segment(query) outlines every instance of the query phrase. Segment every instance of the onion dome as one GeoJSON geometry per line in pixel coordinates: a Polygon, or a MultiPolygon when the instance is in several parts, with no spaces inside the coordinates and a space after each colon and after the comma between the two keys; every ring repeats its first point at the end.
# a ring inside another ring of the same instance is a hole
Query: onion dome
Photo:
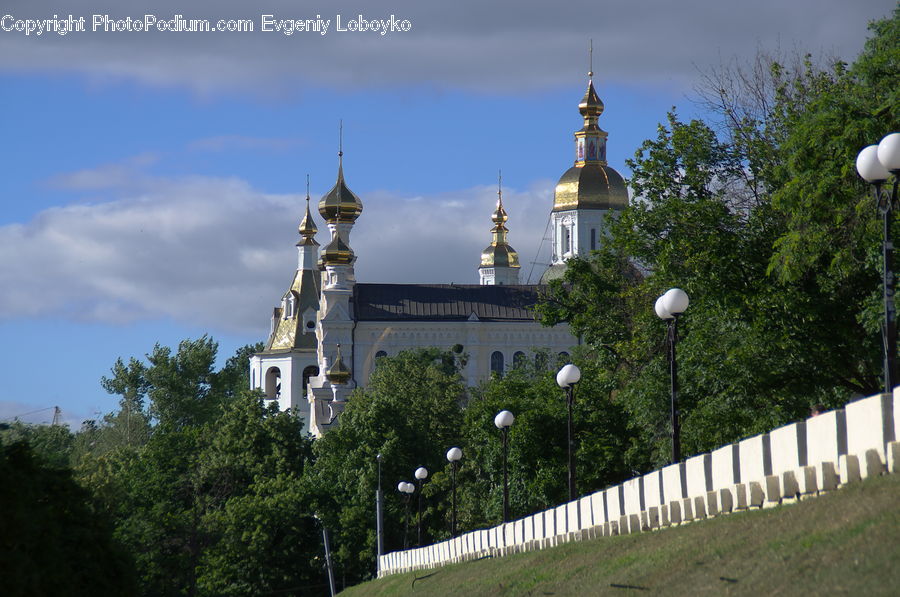
{"type": "Polygon", "coordinates": [[[319,213],[328,223],[353,223],[362,212],[363,206],[359,197],[348,188],[345,182],[342,167],[342,150],[339,154],[339,168],[337,180],[333,187],[319,202],[319,213]]]}
{"type": "Polygon", "coordinates": [[[624,209],[628,204],[628,194],[624,179],[617,171],[607,165],[606,158],[606,143],[608,134],[598,126],[598,119],[604,109],[604,105],[597,94],[592,81],[593,72],[589,72],[589,82],[587,90],[578,107],[584,121],[583,128],[575,132],[576,146],[576,158],[574,166],[565,172],[556,185],[553,211],[564,211],[578,209],[624,209]]]}
{"type": "Polygon", "coordinates": [[[492,243],[483,250],[481,257],[481,267],[509,267],[520,268],[517,252],[507,242],[508,229],[504,225],[509,218],[502,204],[502,192],[498,188],[498,196],[497,207],[492,216],[492,220],[495,224],[492,230],[492,243]]]}
{"type": "Polygon", "coordinates": [[[309,183],[307,179],[306,212],[300,223],[298,230],[302,238],[297,244],[297,246],[305,246],[309,245],[314,246],[318,246],[318,244],[315,240],[314,237],[317,232],[317,228],[314,223],[310,209],[309,183]]]}
{"type": "Polygon", "coordinates": [[[332,240],[322,249],[321,258],[322,265],[348,265],[352,263],[354,258],[354,253],[350,247],[343,241],[338,231],[334,229],[332,240]]]}
{"type": "Polygon", "coordinates": [[[337,354],[333,363],[326,373],[326,377],[329,382],[334,385],[342,385],[347,383],[351,377],[351,373],[343,361],[341,353],[341,345],[337,343],[337,354]]]}

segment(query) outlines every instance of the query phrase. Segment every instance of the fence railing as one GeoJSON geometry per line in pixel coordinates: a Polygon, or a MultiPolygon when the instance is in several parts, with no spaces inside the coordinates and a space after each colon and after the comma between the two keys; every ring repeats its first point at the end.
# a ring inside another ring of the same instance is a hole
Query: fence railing
{"type": "Polygon", "coordinates": [[[762,508],[815,495],[867,477],[900,470],[900,396],[900,386],[891,394],[880,394],[845,404],[845,408],[828,412],[702,454],[564,504],[496,527],[468,532],[453,539],[415,549],[389,553],[379,558],[379,576],[435,567],[451,563],[541,549],[576,540],[647,531],[750,508],[762,508]]]}

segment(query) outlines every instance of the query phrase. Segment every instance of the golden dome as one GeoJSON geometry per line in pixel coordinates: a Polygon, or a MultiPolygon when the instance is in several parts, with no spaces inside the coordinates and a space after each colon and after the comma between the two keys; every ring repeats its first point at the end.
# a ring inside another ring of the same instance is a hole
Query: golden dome
{"type": "Polygon", "coordinates": [[[611,167],[597,163],[585,163],[587,164],[573,166],[562,175],[556,187],[553,212],[579,209],[624,209],[628,204],[628,194],[625,182],[622,176],[611,167]]]}
{"type": "Polygon", "coordinates": [[[335,185],[319,202],[319,213],[328,223],[353,223],[362,212],[363,206],[359,197],[348,188],[345,182],[342,169],[342,152],[340,156],[338,177],[335,185]]]}
{"type": "Polygon", "coordinates": [[[481,267],[511,267],[520,268],[517,252],[508,244],[506,236],[508,231],[504,224],[508,220],[508,216],[503,206],[502,199],[502,192],[498,187],[498,197],[497,206],[491,218],[495,225],[492,230],[492,243],[483,250],[481,257],[481,267]]]}
{"type": "Polygon", "coordinates": [[[352,249],[342,240],[339,232],[335,229],[331,242],[323,248],[321,255],[321,261],[323,265],[348,265],[352,263],[354,256],[352,249]]]}
{"type": "MultiPolygon", "coordinates": [[[[586,118],[589,114],[595,118],[600,116],[604,109],[604,105],[596,92],[591,79],[590,78],[588,87],[584,96],[579,104],[579,110],[586,118]]],[[[588,73],[591,75],[594,73],[588,73]]]]}
{"type": "Polygon", "coordinates": [[[333,363],[326,373],[326,378],[331,384],[338,385],[342,385],[347,383],[351,377],[351,373],[342,360],[341,349],[341,345],[337,343],[337,354],[333,363]]]}
{"type": "Polygon", "coordinates": [[[314,239],[314,237],[317,232],[317,228],[314,223],[310,210],[310,198],[307,188],[306,203],[306,212],[300,223],[298,230],[302,238],[297,244],[298,246],[305,245],[313,245],[317,246],[318,244],[314,239]]]}
{"type": "Polygon", "coordinates": [[[508,245],[496,245],[492,244],[484,249],[481,256],[481,267],[510,267],[519,268],[520,266],[517,253],[513,248],[508,245]]]}

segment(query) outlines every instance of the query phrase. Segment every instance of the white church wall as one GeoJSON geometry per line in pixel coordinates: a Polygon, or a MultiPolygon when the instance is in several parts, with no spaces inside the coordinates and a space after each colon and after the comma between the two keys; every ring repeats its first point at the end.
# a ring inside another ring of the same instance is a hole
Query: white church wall
{"type": "Polygon", "coordinates": [[[410,321],[406,322],[359,322],[353,333],[353,372],[356,383],[365,387],[375,366],[375,355],[383,351],[388,356],[395,356],[401,351],[430,346],[448,349],[459,343],[468,357],[464,374],[467,385],[474,386],[490,377],[491,354],[499,350],[504,356],[504,371],[509,371],[513,366],[515,353],[521,351],[533,362],[536,349],[548,349],[552,355],[562,352],[570,353],[577,341],[565,324],[547,328],[535,322],[487,322],[481,321],[435,322],[410,321]]]}

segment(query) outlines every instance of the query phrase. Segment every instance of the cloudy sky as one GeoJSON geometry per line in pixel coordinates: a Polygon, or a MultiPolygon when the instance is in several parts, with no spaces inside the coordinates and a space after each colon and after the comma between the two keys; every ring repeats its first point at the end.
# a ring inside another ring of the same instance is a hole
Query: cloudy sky
{"type": "Polygon", "coordinates": [[[270,311],[291,279],[307,173],[314,201],[329,189],[336,176],[339,120],[344,122],[345,172],[349,186],[363,199],[364,211],[351,237],[360,282],[476,283],[479,252],[489,242],[490,216],[501,168],[512,243],[523,259],[523,278],[539,276],[548,256],[540,250],[556,178],[573,162],[572,132],[580,126],[577,105],[586,85],[588,39],[593,39],[594,82],[607,107],[600,124],[609,132],[609,162],[627,176],[625,162],[674,105],[685,117],[699,113],[691,98],[703,72],[719,64],[752,58],[757,51],[806,52],[852,60],[863,46],[868,21],[889,15],[893,0],[681,0],[533,2],[336,1],[264,0],[255,3],[224,1],[5,0],[0,8],[0,101],[3,153],[0,187],[0,361],[4,372],[0,395],[0,416],[47,422],[55,404],[74,425],[116,407],[98,383],[117,357],[143,356],[158,342],[169,345],[207,333],[219,340],[223,360],[241,345],[265,339],[270,311]],[[192,19],[208,20],[212,28],[252,25],[252,31],[184,32],[192,19]],[[370,30],[393,21],[398,30],[370,30]],[[361,17],[369,31],[354,31],[361,17]]]}

